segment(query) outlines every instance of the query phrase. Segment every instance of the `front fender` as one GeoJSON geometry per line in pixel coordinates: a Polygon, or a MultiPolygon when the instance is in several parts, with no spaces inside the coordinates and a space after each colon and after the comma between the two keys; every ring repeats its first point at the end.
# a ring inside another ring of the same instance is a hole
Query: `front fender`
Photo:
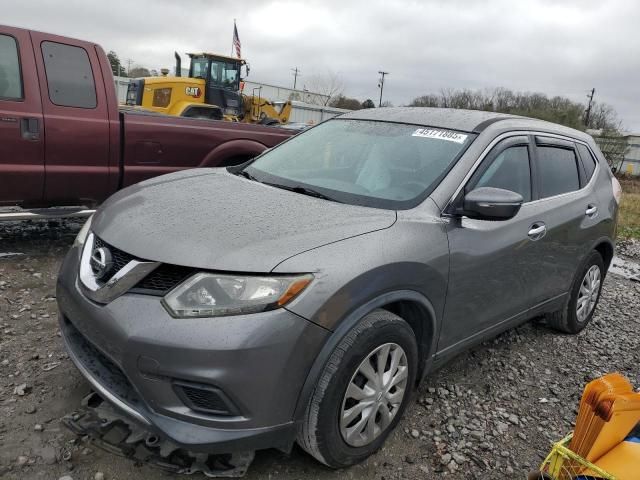
{"type": "Polygon", "coordinates": [[[355,309],[386,293],[405,290],[417,292],[431,302],[436,318],[441,318],[445,301],[449,271],[448,244],[446,234],[439,223],[424,221],[402,221],[382,229],[349,238],[300,253],[285,260],[273,269],[273,273],[313,273],[315,278],[311,285],[286,307],[293,312],[331,331],[336,330],[343,319],[355,309]]]}

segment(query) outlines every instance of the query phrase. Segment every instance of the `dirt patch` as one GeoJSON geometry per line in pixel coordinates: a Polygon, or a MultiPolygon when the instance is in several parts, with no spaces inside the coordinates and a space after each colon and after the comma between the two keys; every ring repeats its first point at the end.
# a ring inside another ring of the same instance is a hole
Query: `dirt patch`
{"type": "MultiPolygon", "coordinates": [[[[591,326],[579,336],[559,335],[534,322],[504,334],[464,354],[428,378],[416,394],[413,403],[383,449],[361,465],[340,471],[330,471],[296,448],[289,457],[273,450],[258,452],[246,478],[323,479],[369,478],[373,479],[476,478],[523,478],[530,469],[537,467],[552,443],[570,431],[583,385],[589,380],[608,371],[620,371],[639,385],[640,284],[610,274],[605,283],[602,300],[591,326]]],[[[157,470],[105,453],[67,431],[58,420],[76,407],[89,388],[68,359],[58,333],[55,294],[55,280],[60,263],[81,224],[76,222],[35,223],[29,224],[0,224],[0,252],[23,253],[0,258],[0,477],[10,479],[38,478],[55,479],[68,474],[74,479],[93,479],[97,471],[107,479],[141,479],[172,478],[157,470]]]]}

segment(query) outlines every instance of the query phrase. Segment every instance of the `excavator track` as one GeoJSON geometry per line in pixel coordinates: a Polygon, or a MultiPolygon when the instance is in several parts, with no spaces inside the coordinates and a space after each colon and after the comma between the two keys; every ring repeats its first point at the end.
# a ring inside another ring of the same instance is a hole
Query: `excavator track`
{"type": "Polygon", "coordinates": [[[63,417],[62,422],[75,433],[81,436],[88,436],[93,444],[106,451],[141,463],[145,463],[172,473],[189,475],[200,472],[210,478],[236,478],[244,476],[254,457],[254,452],[247,452],[224,454],[211,454],[200,452],[191,452],[162,437],[116,411],[113,407],[96,393],[93,392],[84,398],[78,410],[63,417]]]}

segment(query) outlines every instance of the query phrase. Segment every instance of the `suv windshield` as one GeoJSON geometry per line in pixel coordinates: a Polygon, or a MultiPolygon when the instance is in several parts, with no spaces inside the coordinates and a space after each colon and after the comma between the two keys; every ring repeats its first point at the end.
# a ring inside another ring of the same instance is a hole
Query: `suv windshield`
{"type": "Polygon", "coordinates": [[[258,158],[244,170],[259,181],[300,191],[309,190],[340,202],[389,209],[402,209],[411,208],[428,196],[475,137],[475,135],[451,130],[374,121],[335,119],[322,124],[293,138],[258,158]]]}

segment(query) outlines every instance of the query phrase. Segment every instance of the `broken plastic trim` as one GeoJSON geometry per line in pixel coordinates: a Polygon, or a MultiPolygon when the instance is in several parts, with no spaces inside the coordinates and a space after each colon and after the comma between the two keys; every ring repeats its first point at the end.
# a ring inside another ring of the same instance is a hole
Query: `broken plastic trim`
{"type": "Polygon", "coordinates": [[[228,454],[211,454],[188,451],[117,412],[113,407],[96,393],[94,391],[83,399],[80,409],[63,417],[62,422],[77,435],[88,435],[93,444],[106,451],[139,462],[145,463],[175,474],[192,474],[200,472],[210,478],[237,478],[245,475],[254,457],[254,451],[228,454]]]}

